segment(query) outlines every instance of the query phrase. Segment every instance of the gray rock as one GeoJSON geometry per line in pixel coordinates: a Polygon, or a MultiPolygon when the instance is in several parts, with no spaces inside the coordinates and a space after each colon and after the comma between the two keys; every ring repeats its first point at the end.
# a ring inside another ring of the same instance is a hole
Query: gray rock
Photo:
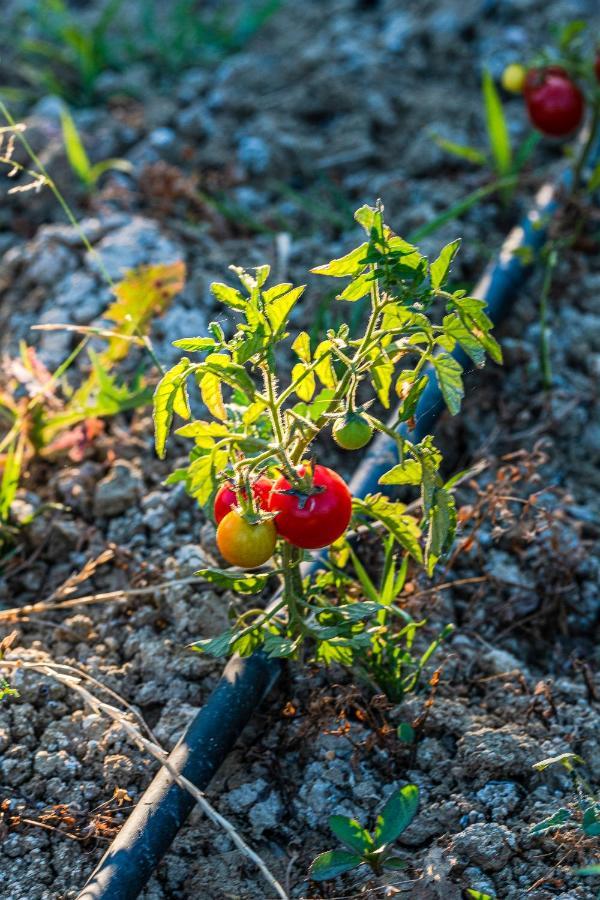
{"type": "Polygon", "coordinates": [[[283,805],[279,796],[276,792],[272,791],[266,799],[257,803],[250,809],[249,816],[250,821],[256,834],[260,835],[264,831],[268,829],[275,828],[280,822],[283,812],[283,805]]]}
{"type": "Polygon", "coordinates": [[[35,754],[34,761],[34,766],[35,772],[46,778],[54,777],[63,778],[70,778],[79,771],[80,765],[78,761],[64,750],[60,750],[53,752],[49,752],[45,750],[40,750],[35,754]]]}
{"type": "Polygon", "coordinates": [[[243,810],[248,808],[257,803],[260,797],[263,796],[268,787],[267,782],[262,778],[258,778],[256,781],[244,784],[230,791],[223,796],[224,801],[232,811],[243,810]]]}
{"type": "Polygon", "coordinates": [[[505,866],[512,855],[515,847],[515,839],[512,833],[506,826],[495,823],[487,823],[483,822],[471,825],[453,838],[452,848],[454,852],[466,858],[485,871],[495,872],[500,870],[505,866]]]}
{"type": "Polygon", "coordinates": [[[514,782],[500,781],[492,781],[488,783],[476,793],[476,797],[479,802],[488,808],[491,815],[495,820],[508,817],[511,812],[519,806],[521,800],[518,786],[514,782]]]}
{"type": "Polygon", "coordinates": [[[73,321],[77,324],[87,324],[100,315],[106,306],[110,299],[108,292],[100,289],[94,277],[86,272],[81,270],[70,273],[57,284],[54,296],[57,304],[68,311],[73,321]]]}
{"type": "Polygon", "coordinates": [[[259,136],[245,135],[240,138],[238,146],[238,158],[241,164],[247,169],[250,174],[257,175],[265,173],[269,166],[271,158],[270,149],[266,142],[259,136]]]}
{"type": "Polygon", "coordinates": [[[176,119],[177,131],[186,137],[196,141],[203,140],[213,134],[215,127],[213,121],[204,104],[200,103],[195,103],[181,111],[176,119]]]}
{"type": "Polygon", "coordinates": [[[94,500],[94,515],[112,517],[124,512],[137,503],[144,487],[141,472],[130,461],[120,460],[115,463],[110,472],[97,484],[94,500]]]}
{"type": "MultiPolygon", "coordinates": [[[[182,257],[181,248],[168,239],[154,221],[134,215],[126,224],[103,237],[95,248],[110,276],[116,280],[120,279],[126,271],[144,264],[172,263],[182,257]]],[[[93,272],[101,274],[101,266],[96,255],[88,252],[86,256],[86,265],[93,272]]]]}

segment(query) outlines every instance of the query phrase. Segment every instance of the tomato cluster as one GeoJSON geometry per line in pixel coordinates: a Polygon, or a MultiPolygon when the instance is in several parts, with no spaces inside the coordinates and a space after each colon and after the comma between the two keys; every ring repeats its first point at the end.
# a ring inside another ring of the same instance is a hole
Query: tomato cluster
{"type": "MultiPolygon", "coordinates": [[[[549,137],[567,137],[576,131],[583,121],[585,109],[585,98],[579,86],[563,67],[555,65],[527,69],[519,64],[510,64],[504,71],[502,77],[502,85],[508,91],[515,93],[523,93],[529,118],[533,126],[543,134],[549,137]]],[[[600,81],[600,57],[597,57],[594,65],[596,76],[600,81]]]]}
{"type": "Polygon", "coordinates": [[[246,568],[252,568],[262,565],[272,556],[278,535],[298,548],[312,550],[328,546],[339,538],[347,528],[352,514],[352,497],[344,480],[334,471],[324,466],[315,465],[307,487],[302,480],[307,476],[307,469],[300,465],[296,471],[303,487],[294,486],[283,474],[274,482],[262,475],[252,486],[252,492],[261,511],[272,514],[272,519],[264,518],[252,523],[237,507],[238,497],[231,483],[224,484],[217,493],[214,504],[214,514],[217,525],[217,544],[222,555],[230,564],[246,568]]]}

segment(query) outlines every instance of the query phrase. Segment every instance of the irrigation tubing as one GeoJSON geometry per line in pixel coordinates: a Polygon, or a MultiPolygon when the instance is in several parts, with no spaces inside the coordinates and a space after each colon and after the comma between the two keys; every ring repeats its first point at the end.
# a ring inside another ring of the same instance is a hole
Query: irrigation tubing
{"type": "MultiPolygon", "coordinates": [[[[138,897],[196,803],[190,793],[178,785],[163,766],[142,796],[125,824],[99,863],[77,900],[131,900],[138,897]]],[[[233,657],[227,664],[217,686],[185,732],[169,757],[171,767],[201,790],[205,788],[232,748],[257,707],[276,682],[281,672],[282,662],[257,653],[247,658],[233,657]]],[[[546,239],[549,221],[558,209],[562,193],[570,187],[572,176],[569,168],[554,184],[548,183],[539,190],[531,210],[524,220],[509,233],[495,261],[491,264],[473,292],[473,296],[486,300],[488,317],[497,325],[508,310],[532,267],[524,258],[536,258],[546,239]],[[528,256],[516,251],[529,250],[528,256]]],[[[381,432],[374,441],[350,483],[352,495],[359,497],[381,489],[377,480],[397,461],[395,442],[381,432]]],[[[411,439],[418,441],[431,432],[445,405],[436,379],[432,376],[417,406],[411,439]]],[[[464,368],[471,362],[459,348],[454,355],[464,368]]],[[[317,558],[308,568],[320,566],[317,558]]]]}

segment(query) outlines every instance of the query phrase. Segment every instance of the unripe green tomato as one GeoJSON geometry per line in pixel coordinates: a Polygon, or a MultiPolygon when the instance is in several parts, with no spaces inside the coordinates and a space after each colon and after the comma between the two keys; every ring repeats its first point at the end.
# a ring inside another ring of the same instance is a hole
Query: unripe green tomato
{"type": "Polygon", "coordinates": [[[364,447],[371,439],[373,430],[367,419],[359,413],[349,413],[345,418],[337,421],[333,427],[333,437],[337,444],[342,448],[348,450],[355,450],[364,447]]]}
{"type": "Polygon", "coordinates": [[[508,92],[517,94],[523,92],[527,71],[522,64],[514,63],[507,66],[503,71],[501,80],[502,86],[508,92]]]}

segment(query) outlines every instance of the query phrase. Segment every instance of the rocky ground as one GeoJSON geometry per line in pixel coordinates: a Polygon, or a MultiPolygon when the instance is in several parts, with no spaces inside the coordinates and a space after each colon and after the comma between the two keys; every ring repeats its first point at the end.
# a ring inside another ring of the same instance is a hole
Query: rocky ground
{"type": "MultiPolygon", "coordinates": [[[[596,394],[600,363],[598,224],[590,212],[586,240],[560,260],[552,297],[554,391],[542,392],[538,359],[538,278],[529,282],[500,332],[506,366],[468,373],[464,412],[441,423],[438,437],[449,472],[482,462],[479,476],[459,489],[461,530],[455,551],[433,587],[415,574],[406,599],[408,611],[428,618],[430,636],[451,621],[458,631],[436,660],[444,666],[430,706],[427,691],[393,707],[342,671],[304,671],[295,665],[255,718],[207,794],[266,860],[293,897],[385,896],[384,882],[419,900],[455,900],[469,887],[503,899],[594,898],[594,881],[573,874],[580,864],[598,859],[598,843],[573,829],[543,837],[530,836],[530,826],[574,800],[569,778],[561,768],[537,774],[532,763],[572,749],[587,760],[596,788],[600,779],[600,681],[598,671],[600,429],[596,394]],[[401,877],[382,882],[361,871],[323,887],[306,882],[307,866],[316,853],[333,845],[326,821],[334,811],[369,821],[394,787],[411,780],[421,788],[420,813],[398,844],[409,865],[401,877]],[[399,743],[394,726],[403,721],[421,721],[416,747],[399,743]]],[[[529,53],[552,23],[585,16],[599,24],[593,0],[421,1],[402,9],[393,1],[284,4],[244,49],[213,66],[191,67],[161,80],[145,64],[100,76],[97,104],[73,113],[94,159],[121,156],[133,163],[133,174],[110,173],[91,197],[76,186],[62,151],[57,102],[46,96],[22,110],[31,140],[82,220],[82,227],[113,278],[134,265],[185,260],[189,273],[184,291],[153,330],[155,350],[165,364],[175,359],[171,339],[202,333],[217,312],[207,286],[233,263],[249,266],[267,261],[290,280],[305,281],[308,268],[356,244],[352,209],[381,195],[394,230],[407,235],[486,180],[485,174],[442,153],[429,134],[477,144],[485,141],[478,82],[484,62],[497,76],[506,62],[529,53]]],[[[15,521],[43,508],[23,534],[0,582],[0,609],[47,599],[147,587],[146,594],[20,619],[9,658],[68,661],[137,706],[163,745],[170,747],[216,683],[221,666],[184,649],[192,639],[223,629],[228,598],[185,581],[216,552],[212,527],[181,490],[162,485],[184,448],[174,446],[166,463],[155,460],[149,409],[111,421],[83,459],[35,462],[14,507],[15,521]]],[[[0,711],[2,876],[2,900],[73,899],[157,766],[64,686],[20,669],[11,681],[21,696],[5,698],[0,711]]],[[[20,339],[33,343],[46,366],[58,365],[75,344],[68,332],[30,332],[33,323],[97,324],[110,297],[95,257],[84,247],[48,191],[13,195],[0,207],[0,339],[3,353],[15,356],[20,339]]],[[[266,898],[269,889],[226,836],[195,812],[145,891],[146,900],[193,897],[266,898]]],[[[432,252],[460,234],[464,244],[454,272],[456,284],[473,284],[540,182],[561,163],[560,147],[540,148],[510,209],[490,198],[427,238],[421,246],[432,252]]],[[[309,279],[309,296],[298,321],[316,332],[341,316],[327,288],[309,279]]],[[[527,134],[519,100],[507,100],[516,140],[527,134]]],[[[338,466],[349,476],[354,463],[344,456],[338,466]]]]}

